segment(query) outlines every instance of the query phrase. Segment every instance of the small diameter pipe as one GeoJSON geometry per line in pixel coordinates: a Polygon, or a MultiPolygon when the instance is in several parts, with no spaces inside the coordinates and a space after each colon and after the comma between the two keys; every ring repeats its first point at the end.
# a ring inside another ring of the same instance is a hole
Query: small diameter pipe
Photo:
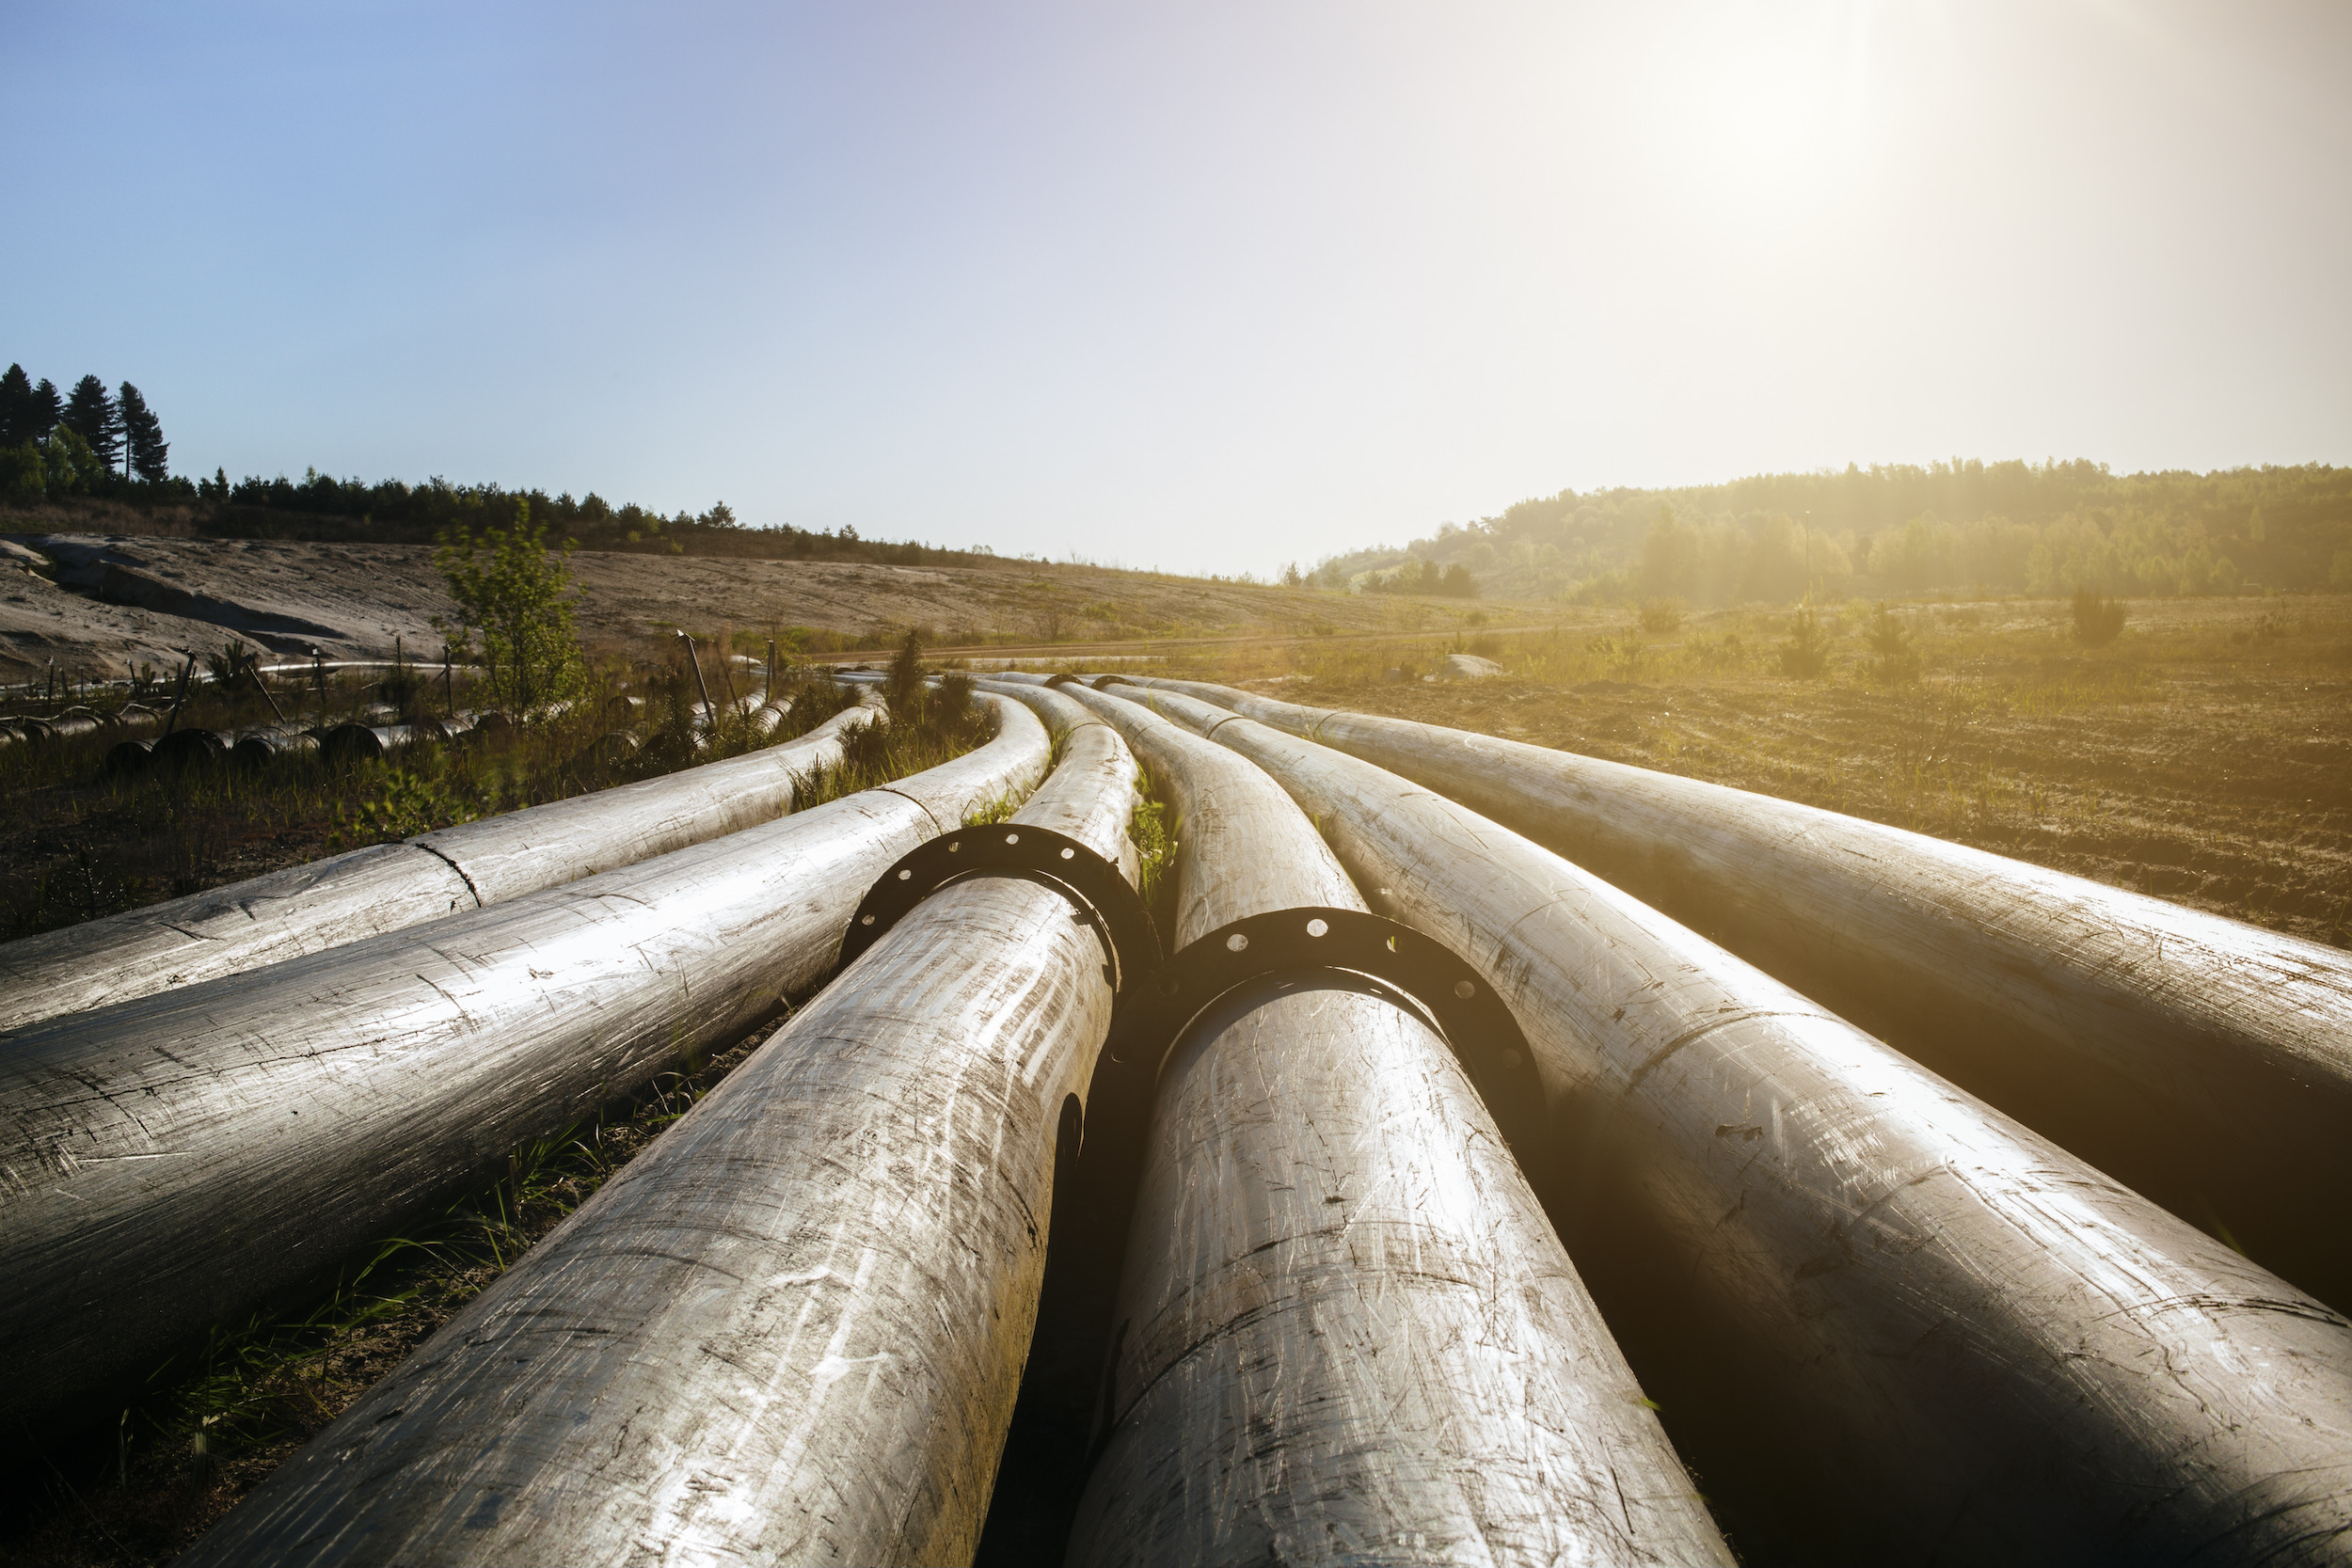
{"type": "Polygon", "coordinates": [[[1454,729],[1286,705],[1222,687],[1142,679],[1138,684],[1187,693],[1393,770],[1518,830],[1699,931],[2344,1310],[2352,1304],[2352,954],[1903,830],[1740,790],[1454,729]]]}
{"type": "Polygon", "coordinates": [[[796,780],[840,762],[845,730],[874,718],[874,705],[850,709],[791,741],[735,758],[349,853],[0,945],[0,1057],[15,1033],[41,1021],[239,973],[495,903],[769,822],[792,808],[796,780]]]}
{"type": "MultiPolygon", "coordinates": [[[[1175,1046],[1162,1070],[1103,1381],[1104,1436],[1070,1535],[1069,1560],[1083,1564],[1477,1560],[1685,1563],[1732,1560],[1486,1108],[1439,1036],[1381,986],[1337,971],[1304,969],[1247,985],[1211,1007],[1175,1046]]],[[[1362,909],[1343,872],[1305,817],[1259,769],[1131,705],[1078,689],[1070,694],[1120,727],[1172,795],[1179,819],[1177,949],[1232,919],[1305,905],[1362,909]]]]}
{"type": "Polygon", "coordinates": [[[700,665],[694,641],[688,633],[681,629],[675,634],[684,642],[701,703],[700,718],[705,727],[716,727],[717,713],[711,703],[700,665]]]}
{"type": "MultiPolygon", "coordinates": [[[[202,1540],[183,1562],[952,1562],[971,1560],[1030,1341],[1056,1183],[1112,1012],[1109,952],[1067,896],[1034,879],[988,874],[952,882],[914,908],[675,1128],[202,1540]]],[[[1135,799],[1135,761],[1112,730],[1076,711],[1059,766],[1033,800],[992,833],[1046,826],[1116,857],[1135,799]]]]}
{"type": "Polygon", "coordinates": [[[2079,1160],[1586,871],[1454,803],[1371,765],[1172,692],[1118,688],[1267,768],[1319,822],[1380,907],[1469,956],[1513,1007],[1538,1059],[1561,1147],[1564,1216],[1605,1305],[1738,1531],[1802,1557],[2034,1562],[2341,1561],[2352,1532],[2352,1334],[2338,1315],[2079,1160]]]}
{"type": "Polygon", "coordinates": [[[0,1058],[0,1337],[20,1358],[0,1402],[11,1424],[58,1413],[149,1370],[174,1344],[313,1276],[468,1182],[519,1140],[551,1133],[687,1053],[733,1039],[826,974],[857,901],[895,859],[988,801],[1028,793],[1045,768],[1047,736],[1026,710],[996,699],[997,738],[929,772],[654,860],[327,952],[50,1022],[17,1034],[0,1058]]]}

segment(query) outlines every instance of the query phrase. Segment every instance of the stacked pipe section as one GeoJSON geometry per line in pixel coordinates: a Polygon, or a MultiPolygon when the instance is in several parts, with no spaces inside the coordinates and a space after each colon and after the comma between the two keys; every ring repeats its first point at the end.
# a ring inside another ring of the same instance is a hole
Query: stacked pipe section
{"type": "Polygon", "coordinates": [[[2352,1308],[2352,954],[1897,828],[1714,784],[1454,729],[1287,704],[1218,686],[1141,679],[1136,684],[1184,692],[1398,772],[1526,834],[1705,934],[2344,1310],[2352,1308]]]}
{"type": "Polygon", "coordinates": [[[215,889],[0,945],[0,1031],[239,973],[503,901],[771,822],[793,808],[796,781],[840,763],[846,731],[875,719],[878,696],[790,741],[727,760],[358,850],[215,889]]]}
{"type": "Polygon", "coordinates": [[[1025,707],[986,698],[998,721],[994,739],[944,767],[685,849],[314,955],[51,1021],[11,1034],[0,1060],[0,1338],[17,1357],[0,1413],[25,1423],[150,1369],[180,1340],[304,1283],[469,1183],[519,1141],[557,1132],[688,1053],[736,1039],[826,975],[862,894],[897,858],[1005,797],[1025,797],[1046,768],[1048,738],[1025,707]]]}
{"type": "MultiPolygon", "coordinates": [[[[973,1554],[1028,1346],[1059,1159],[1068,1152],[1125,965],[1089,909],[1055,883],[993,865],[945,883],[904,914],[700,1104],[199,1543],[184,1562],[958,1561],[973,1554]]],[[[1009,822],[951,832],[922,859],[1035,841],[1101,861],[1116,881],[1136,792],[1134,761],[1114,733],[1065,704],[1063,756],[1052,777],[1009,822]]]]}
{"type": "MultiPolygon", "coordinates": [[[[1377,980],[1309,963],[1233,989],[1190,1023],[1160,1067],[1102,1392],[1102,1439],[1068,1547],[1072,1563],[1507,1560],[1679,1563],[1729,1561],[1724,1546],[1478,1094],[1424,1014],[1377,980]]],[[[1305,817],[1258,768],[1127,705],[1073,690],[1124,733],[1172,796],[1179,820],[1176,948],[1213,940],[1235,921],[1287,910],[1362,911],[1345,874],[1305,817]]]]}
{"type": "Polygon", "coordinates": [[[1734,1494],[1736,1529],[1801,1556],[2042,1562],[2344,1561],[2352,1546],[2352,1334],[2342,1316],[2049,1141],[1601,879],[1459,805],[1369,764],[1175,692],[1115,687],[1268,770],[1324,828],[1350,870],[1397,917],[1471,957],[1518,1017],[1541,1069],[1557,1145],[1560,1212],[1635,1360],[1718,1497],[1734,1494]]]}

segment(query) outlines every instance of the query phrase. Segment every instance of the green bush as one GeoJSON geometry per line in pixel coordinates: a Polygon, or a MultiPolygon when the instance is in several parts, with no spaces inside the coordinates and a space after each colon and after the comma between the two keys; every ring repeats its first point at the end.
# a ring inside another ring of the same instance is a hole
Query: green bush
{"type": "Polygon", "coordinates": [[[1800,608],[1791,618],[1789,635],[1778,650],[1781,673],[1795,678],[1817,678],[1827,671],[1834,636],[1823,625],[1810,605],[1800,608]]]}
{"type": "Polygon", "coordinates": [[[1921,659],[1914,644],[1911,629],[1882,602],[1863,627],[1864,639],[1875,656],[1870,670],[1871,678],[1883,684],[1899,685],[1916,681],[1921,672],[1921,659]]]}

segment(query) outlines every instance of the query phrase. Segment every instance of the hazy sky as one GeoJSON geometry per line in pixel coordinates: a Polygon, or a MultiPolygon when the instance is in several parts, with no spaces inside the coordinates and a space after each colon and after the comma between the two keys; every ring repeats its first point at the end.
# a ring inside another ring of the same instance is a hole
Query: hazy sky
{"type": "Polygon", "coordinates": [[[723,498],[746,519],[1227,573],[1409,535],[1551,491],[1943,456],[2089,456],[2122,469],[2352,458],[2352,5],[2074,0],[1671,5],[1288,3],[649,6],[7,4],[0,6],[0,146],[13,173],[0,259],[1,356],[66,385],[86,372],[139,384],[165,420],[177,470],[486,479],[697,511],[723,498]]]}

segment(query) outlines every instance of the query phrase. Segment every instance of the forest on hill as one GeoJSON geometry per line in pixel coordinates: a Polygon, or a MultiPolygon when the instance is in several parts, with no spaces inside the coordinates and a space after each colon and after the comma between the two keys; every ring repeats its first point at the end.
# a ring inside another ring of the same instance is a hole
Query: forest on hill
{"type": "Polygon", "coordinates": [[[2155,595],[2352,590],[2352,469],[2319,465],[2120,475],[2090,462],[1961,461],[1754,477],[1721,484],[1666,489],[1618,488],[1530,499],[1467,525],[1447,523],[1428,538],[1327,558],[1299,577],[1325,588],[1366,590],[1396,576],[1464,567],[1486,596],[1608,604],[1658,595],[1704,604],[1953,594],[2065,594],[2083,585],[2109,594],[2155,595]]]}

